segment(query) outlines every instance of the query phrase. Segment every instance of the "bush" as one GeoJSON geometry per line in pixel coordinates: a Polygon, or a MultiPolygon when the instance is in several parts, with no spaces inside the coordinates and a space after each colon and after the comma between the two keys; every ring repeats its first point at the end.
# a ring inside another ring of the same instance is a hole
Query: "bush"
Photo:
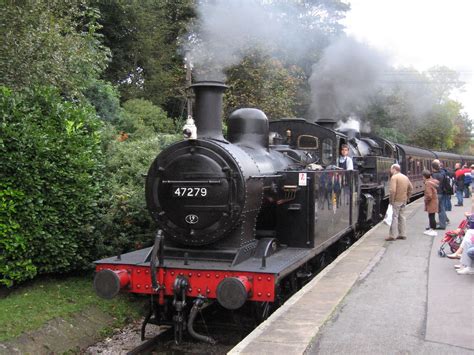
{"type": "Polygon", "coordinates": [[[178,135],[161,134],[136,140],[129,139],[124,141],[115,140],[109,144],[107,153],[106,176],[106,190],[101,201],[101,205],[103,212],[101,227],[102,242],[103,248],[101,252],[105,255],[117,254],[137,248],[153,242],[152,234],[157,230],[147,210],[144,192],[145,180],[145,175],[154,159],[163,148],[179,139],[178,135]]]}
{"type": "Polygon", "coordinates": [[[89,102],[93,105],[99,117],[104,121],[113,123],[119,120],[123,113],[123,110],[120,106],[120,100],[118,90],[109,83],[101,80],[92,80],[84,93],[84,95],[89,102]]]}
{"type": "Polygon", "coordinates": [[[11,286],[14,281],[23,281],[36,275],[36,269],[31,260],[26,254],[28,247],[24,236],[20,230],[20,225],[17,220],[15,202],[22,203],[24,199],[24,195],[21,191],[12,189],[11,186],[0,183],[0,285],[11,286]]]}
{"type": "Polygon", "coordinates": [[[101,194],[102,184],[101,174],[103,167],[100,139],[101,124],[91,107],[64,101],[56,89],[41,87],[20,94],[1,86],[0,91],[0,153],[2,157],[0,164],[0,186],[2,193],[0,217],[8,222],[2,228],[3,251],[0,261],[0,282],[6,285],[34,276],[35,270],[39,273],[66,272],[87,267],[95,256],[94,246],[97,239],[95,228],[99,216],[97,202],[101,194]]]}
{"type": "Polygon", "coordinates": [[[125,102],[123,106],[125,113],[118,124],[118,128],[132,134],[132,137],[137,137],[154,136],[160,133],[175,133],[176,131],[173,120],[167,116],[166,112],[149,101],[141,99],[133,99],[125,102]]]}

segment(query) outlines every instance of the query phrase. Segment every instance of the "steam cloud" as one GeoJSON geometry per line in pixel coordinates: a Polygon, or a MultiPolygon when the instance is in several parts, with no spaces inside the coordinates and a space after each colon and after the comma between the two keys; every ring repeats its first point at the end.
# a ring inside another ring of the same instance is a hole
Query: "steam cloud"
{"type": "Polygon", "coordinates": [[[206,3],[200,2],[197,9],[198,15],[197,21],[190,27],[187,35],[181,39],[182,49],[187,59],[193,66],[193,73],[198,80],[225,80],[225,69],[240,62],[250,50],[257,48],[275,56],[278,51],[288,52],[297,58],[302,56],[311,44],[319,40],[317,32],[313,30],[311,39],[304,35],[304,28],[291,20],[297,18],[300,11],[296,6],[289,4],[271,4],[256,0],[237,0],[231,1],[218,0],[206,3]]]}
{"type": "MultiPolygon", "coordinates": [[[[311,89],[311,103],[309,115],[309,120],[314,122],[323,119],[330,119],[345,122],[349,119],[358,120],[357,113],[365,111],[377,96],[381,97],[395,94],[403,98],[405,105],[405,113],[411,116],[413,120],[422,120],[433,108],[438,100],[425,76],[414,69],[408,68],[397,69],[390,65],[390,58],[385,54],[363,43],[358,42],[354,39],[345,37],[334,42],[325,49],[322,57],[312,68],[312,74],[309,80],[311,89]]],[[[370,127],[362,126],[361,130],[370,130],[370,127]]],[[[384,105],[388,110],[390,106],[384,105]]]]}
{"type": "Polygon", "coordinates": [[[361,122],[361,120],[356,115],[352,114],[346,120],[342,120],[338,121],[336,129],[342,129],[340,130],[349,129],[353,129],[359,132],[367,132],[367,133],[371,131],[370,124],[369,122],[361,122]]]}
{"type": "MultiPolygon", "coordinates": [[[[192,65],[195,79],[225,81],[225,69],[237,64],[248,54],[256,48],[276,57],[290,54],[296,59],[301,59],[310,49],[321,48],[327,39],[327,35],[316,26],[309,30],[296,20],[303,16],[301,7],[284,1],[275,3],[262,0],[216,0],[212,1],[198,1],[197,11],[198,17],[181,40],[181,48],[188,62],[192,65]]],[[[420,77],[420,73],[412,69],[398,71],[390,65],[388,56],[363,43],[344,36],[326,47],[319,61],[313,65],[309,82],[311,89],[311,104],[308,114],[308,120],[330,119],[347,121],[349,117],[365,111],[378,92],[397,92],[404,97],[407,104],[407,111],[414,117],[420,117],[429,111],[436,101],[433,94],[420,77]]],[[[322,13],[319,25],[324,26],[325,17],[322,13]]]]}
{"type": "Polygon", "coordinates": [[[312,120],[317,120],[326,118],[340,119],[349,116],[358,108],[365,106],[370,97],[380,88],[382,74],[389,69],[387,57],[365,44],[360,43],[350,38],[343,38],[327,47],[320,61],[313,66],[313,71],[309,80],[312,94],[312,102],[310,108],[312,120]]]}

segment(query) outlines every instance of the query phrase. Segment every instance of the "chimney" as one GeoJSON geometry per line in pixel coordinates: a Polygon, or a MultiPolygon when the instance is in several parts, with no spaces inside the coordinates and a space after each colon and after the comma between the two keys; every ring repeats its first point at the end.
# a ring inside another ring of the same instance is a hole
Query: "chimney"
{"type": "Polygon", "coordinates": [[[195,95],[195,113],[194,118],[197,129],[197,138],[207,138],[224,139],[222,133],[222,109],[223,93],[227,87],[224,83],[215,81],[205,81],[201,82],[197,82],[190,87],[193,88],[195,95]]]}

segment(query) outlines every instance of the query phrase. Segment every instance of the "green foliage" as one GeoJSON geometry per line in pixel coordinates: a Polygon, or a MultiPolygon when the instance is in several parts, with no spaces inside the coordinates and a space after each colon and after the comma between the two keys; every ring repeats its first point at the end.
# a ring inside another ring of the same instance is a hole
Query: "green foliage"
{"type": "Polygon", "coordinates": [[[111,122],[116,122],[121,119],[123,112],[122,108],[120,106],[120,102],[118,90],[113,86],[111,84],[101,80],[92,80],[84,92],[86,98],[94,107],[98,116],[104,121],[111,122]]]}
{"type": "Polygon", "coordinates": [[[427,70],[425,73],[424,73],[429,80],[431,89],[439,103],[449,101],[449,96],[453,90],[457,89],[461,89],[465,83],[460,80],[460,75],[459,73],[444,66],[435,66],[427,70]]]}
{"type": "Polygon", "coordinates": [[[184,97],[185,79],[182,57],[178,55],[178,47],[177,38],[186,31],[187,23],[194,15],[194,0],[154,1],[96,0],[96,4],[102,15],[100,21],[103,27],[100,31],[104,36],[104,44],[112,50],[112,61],[105,72],[105,79],[119,85],[119,89],[124,100],[143,98],[151,101],[156,105],[163,106],[171,116],[181,116],[185,105],[184,97]]]}
{"type": "Polygon", "coordinates": [[[472,124],[468,117],[462,113],[462,105],[458,102],[449,98],[452,90],[461,88],[463,83],[459,81],[457,73],[444,67],[436,67],[424,72],[419,72],[410,68],[392,72],[394,77],[399,76],[397,84],[381,90],[372,98],[372,102],[364,112],[359,112],[358,115],[365,118],[369,122],[373,132],[396,142],[406,143],[442,151],[454,151],[465,154],[469,149],[472,124]]]}
{"type": "Polygon", "coordinates": [[[143,99],[134,99],[126,101],[123,105],[125,112],[121,120],[118,124],[118,127],[128,133],[130,133],[134,136],[142,137],[146,136],[155,135],[158,133],[174,133],[176,130],[173,120],[167,117],[166,112],[151,102],[143,99]]]}
{"type": "Polygon", "coordinates": [[[402,144],[407,143],[408,138],[407,138],[405,134],[401,133],[398,129],[390,127],[381,127],[375,132],[376,134],[393,142],[402,144]]]}
{"type": "Polygon", "coordinates": [[[21,191],[12,189],[10,186],[0,181],[0,284],[9,287],[15,282],[20,282],[33,277],[36,275],[36,269],[31,260],[26,254],[28,247],[27,243],[20,229],[20,225],[17,220],[15,203],[21,204],[24,200],[24,195],[21,191]]]}
{"type": "Polygon", "coordinates": [[[471,135],[473,124],[471,120],[467,114],[458,112],[458,113],[454,118],[454,124],[455,128],[454,141],[455,149],[458,153],[467,154],[473,155],[474,153],[472,150],[474,147],[471,140],[471,135]]]}
{"type": "Polygon", "coordinates": [[[100,226],[101,230],[103,248],[102,253],[106,255],[115,254],[137,248],[152,241],[152,235],[155,231],[156,226],[154,226],[146,208],[144,190],[145,180],[144,176],[158,153],[166,146],[179,139],[178,135],[171,135],[161,134],[141,139],[121,141],[114,141],[110,143],[107,154],[106,179],[106,189],[100,203],[103,210],[103,214],[100,226]]]}
{"type": "Polygon", "coordinates": [[[453,120],[459,115],[460,105],[453,101],[447,101],[442,104],[435,106],[430,114],[424,122],[421,122],[417,131],[412,133],[411,138],[412,142],[422,146],[438,150],[447,151],[453,150],[455,146],[455,140],[454,140],[457,130],[453,120]]]}
{"type": "MultiPolygon", "coordinates": [[[[100,148],[100,133],[101,125],[92,108],[64,101],[56,89],[39,87],[20,94],[3,87],[0,91],[0,154],[2,158],[0,162],[0,181],[7,204],[7,212],[3,211],[2,215],[11,219],[6,231],[9,251],[4,260],[7,264],[0,265],[0,270],[12,270],[15,266],[12,262],[11,255],[16,255],[15,260],[24,261],[25,277],[33,275],[34,266],[39,273],[64,272],[87,267],[94,256],[94,247],[96,236],[95,228],[98,215],[96,202],[101,194],[101,186],[102,156],[100,148]],[[31,260],[32,265],[26,261],[31,260]]],[[[11,284],[16,274],[0,274],[4,284],[11,284]]]]}
{"type": "Polygon", "coordinates": [[[252,55],[247,55],[240,64],[231,68],[227,72],[229,89],[225,93],[224,109],[226,118],[233,111],[241,107],[255,107],[264,111],[269,118],[275,119],[294,116],[295,109],[297,104],[297,93],[303,82],[304,75],[300,69],[294,66],[289,69],[284,67],[280,61],[255,51],[252,55]]]}
{"type": "Polygon", "coordinates": [[[51,1],[7,1],[3,2],[0,14],[1,44],[0,71],[3,75],[1,84],[16,89],[31,87],[35,85],[52,85],[60,88],[62,94],[71,97],[80,97],[90,81],[96,78],[105,69],[109,56],[109,50],[101,44],[101,37],[97,32],[100,28],[97,22],[100,15],[97,9],[89,6],[87,0],[55,0],[51,1]]]}

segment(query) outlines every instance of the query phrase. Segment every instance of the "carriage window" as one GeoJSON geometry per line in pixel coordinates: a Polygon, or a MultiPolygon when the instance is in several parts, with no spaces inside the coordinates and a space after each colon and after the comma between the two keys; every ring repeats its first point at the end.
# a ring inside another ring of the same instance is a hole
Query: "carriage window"
{"type": "Polygon", "coordinates": [[[322,142],[322,163],[327,165],[332,163],[333,159],[333,141],[329,138],[324,138],[322,142]]]}

